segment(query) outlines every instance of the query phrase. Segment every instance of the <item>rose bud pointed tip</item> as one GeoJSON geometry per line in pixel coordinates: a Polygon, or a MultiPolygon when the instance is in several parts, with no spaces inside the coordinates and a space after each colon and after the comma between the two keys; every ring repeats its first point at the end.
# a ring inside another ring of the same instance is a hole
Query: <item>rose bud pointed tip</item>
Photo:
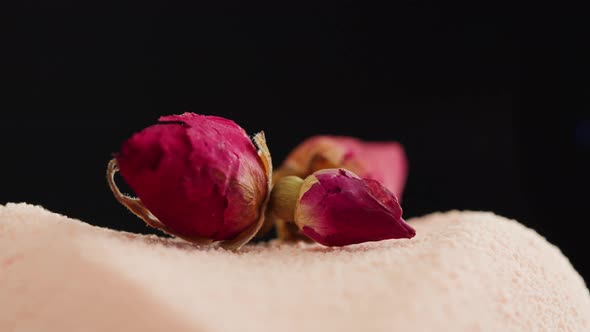
{"type": "Polygon", "coordinates": [[[412,238],[416,233],[414,229],[402,219],[402,210],[395,195],[378,182],[371,179],[362,179],[351,172],[343,169],[326,169],[317,172],[306,178],[301,186],[300,195],[294,211],[294,220],[303,233],[317,242],[329,246],[341,246],[371,241],[376,241],[389,239],[412,238]]]}
{"type": "Polygon", "coordinates": [[[259,222],[269,193],[269,155],[261,156],[244,130],[231,120],[219,117],[186,113],[181,115],[161,116],[158,123],[135,134],[124,143],[115,158],[122,177],[139,198],[140,202],[157,220],[165,231],[186,239],[206,239],[210,241],[232,241],[259,222]]]}

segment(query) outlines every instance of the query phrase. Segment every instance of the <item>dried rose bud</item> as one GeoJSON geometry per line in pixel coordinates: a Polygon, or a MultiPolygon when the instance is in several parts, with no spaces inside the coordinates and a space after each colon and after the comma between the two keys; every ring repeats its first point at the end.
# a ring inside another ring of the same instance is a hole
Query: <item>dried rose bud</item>
{"type": "Polygon", "coordinates": [[[265,206],[270,190],[270,156],[266,147],[263,134],[259,134],[255,139],[262,151],[258,152],[244,130],[231,120],[218,117],[184,113],[186,114],[160,117],[158,123],[135,134],[124,143],[109,168],[109,182],[117,199],[151,226],[198,244],[207,244],[222,240],[222,246],[236,249],[251,239],[263,223],[265,206]],[[140,199],[135,199],[121,194],[114,184],[113,177],[118,168],[125,181],[140,199]]]}
{"type": "MultiPolygon", "coordinates": [[[[407,159],[402,145],[396,142],[364,142],[356,138],[340,136],[314,136],[307,139],[294,148],[279,168],[273,173],[273,182],[275,183],[284,176],[295,175],[304,178],[316,171],[329,168],[345,168],[364,178],[375,179],[396,195],[397,199],[401,201],[408,170],[407,159]]],[[[305,239],[293,224],[269,212],[265,229],[269,229],[270,224],[274,224],[279,238],[287,241],[305,239]]]]}
{"type": "Polygon", "coordinates": [[[415,230],[402,219],[402,210],[395,195],[377,181],[372,179],[364,179],[347,170],[341,169],[326,169],[315,172],[304,180],[295,176],[286,176],[277,181],[271,195],[270,209],[279,217],[285,220],[293,220],[302,233],[315,241],[328,246],[340,246],[371,241],[376,241],[388,239],[411,238],[416,234],[415,230]]]}
{"type": "Polygon", "coordinates": [[[281,176],[294,175],[304,178],[318,170],[329,168],[345,168],[364,178],[374,179],[381,183],[401,200],[408,170],[407,159],[402,145],[396,142],[364,142],[356,138],[337,136],[315,136],[305,140],[294,149],[287,157],[279,169],[275,170],[274,179],[275,183],[281,176]]]}

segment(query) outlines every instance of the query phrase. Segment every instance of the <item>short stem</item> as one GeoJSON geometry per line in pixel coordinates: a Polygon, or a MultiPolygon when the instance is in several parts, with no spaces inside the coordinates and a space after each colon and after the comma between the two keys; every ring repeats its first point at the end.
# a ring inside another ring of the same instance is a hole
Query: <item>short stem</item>
{"type": "Polygon", "coordinates": [[[300,190],[303,183],[302,179],[296,176],[285,176],[276,182],[271,193],[270,202],[270,208],[273,213],[280,218],[286,221],[293,221],[294,217],[295,207],[300,195],[300,190]]]}

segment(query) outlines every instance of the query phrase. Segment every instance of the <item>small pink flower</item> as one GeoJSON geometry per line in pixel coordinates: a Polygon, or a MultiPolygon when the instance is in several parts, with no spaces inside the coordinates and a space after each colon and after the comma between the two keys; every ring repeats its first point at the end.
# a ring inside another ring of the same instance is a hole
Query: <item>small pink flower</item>
{"type": "Polygon", "coordinates": [[[269,175],[265,163],[244,130],[232,121],[219,117],[187,113],[160,117],[159,122],[135,134],[124,143],[116,157],[116,162],[123,178],[149,212],[143,211],[139,214],[128,204],[134,205],[138,202],[122,202],[151,225],[183,238],[197,242],[229,241],[235,239],[258,223],[264,214],[264,207],[269,191],[269,175]]]}
{"type": "Polygon", "coordinates": [[[278,181],[271,195],[270,207],[276,215],[285,220],[291,220],[295,223],[303,234],[317,242],[327,246],[342,246],[351,244],[389,239],[412,238],[417,232],[402,219],[402,210],[395,195],[374,179],[364,179],[347,170],[341,169],[324,169],[314,173],[303,180],[295,176],[287,176],[278,181]]]}
{"type": "Polygon", "coordinates": [[[296,175],[303,178],[320,169],[333,168],[344,168],[350,170],[362,177],[377,180],[393,193],[401,200],[406,180],[408,170],[407,159],[402,145],[396,142],[364,142],[356,138],[339,136],[315,136],[305,140],[290,153],[275,174],[275,182],[279,178],[286,175],[296,175]]]}

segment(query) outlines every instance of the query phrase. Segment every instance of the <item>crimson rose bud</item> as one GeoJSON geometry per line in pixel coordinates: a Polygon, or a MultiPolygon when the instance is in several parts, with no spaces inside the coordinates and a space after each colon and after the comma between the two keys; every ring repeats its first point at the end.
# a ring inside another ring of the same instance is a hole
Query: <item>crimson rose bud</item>
{"type": "Polygon", "coordinates": [[[269,189],[269,178],[265,163],[245,131],[234,122],[225,118],[187,113],[160,117],[158,123],[142,130],[124,142],[116,158],[121,175],[151,215],[156,217],[155,226],[185,239],[198,239],[207,242],[233,240],[260,220],[269,189]]]}
{"type": "Polygon", "coordinates": [[[304,234],[317,242],[329,246],[341,246],[369,241],[376,241],[388,239],[411,238],[416,234],[415,230],[402,219],[402,210],[395,195],[378,182],[372,179],[363,179],[351,172],[343,169],[326,169],[315,172],[305,179],[301,186],[299,199],[294,209],[294,221],[304,234]]]}

